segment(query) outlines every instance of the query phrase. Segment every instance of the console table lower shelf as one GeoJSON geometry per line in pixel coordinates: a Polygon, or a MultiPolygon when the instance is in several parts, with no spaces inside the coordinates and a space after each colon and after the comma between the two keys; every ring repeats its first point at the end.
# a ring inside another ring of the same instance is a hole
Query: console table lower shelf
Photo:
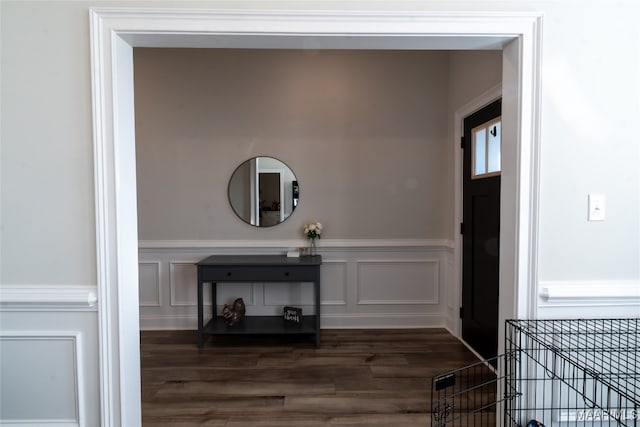
{"type": "Polygon", "coordinates": [[[240,322],[229,327],[221,317],[212,318],[205,326],[203,331],[205,335],[242,335],[249,334],[260,335],[264,334],[283,335],[310,335],[315,336],[316,332],[316,316],[315,315],[303,316],[302,324],[296,324],[286,321],[282,317],[272,316],[247,316],[240,322]]]}

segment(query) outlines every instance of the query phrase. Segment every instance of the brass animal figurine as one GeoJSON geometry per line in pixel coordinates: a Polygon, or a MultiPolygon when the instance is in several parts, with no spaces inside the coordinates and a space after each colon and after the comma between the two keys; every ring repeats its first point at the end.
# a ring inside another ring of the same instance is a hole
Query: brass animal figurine
{"type": "Polygon", "coordinates": [[[222,314],[225,321],[228,326],[232,326],[241,321],[245,317],[246,308],[242,298],[237,298],[234,302],[232,306],[226,304],[224,305],[222,314]]]}

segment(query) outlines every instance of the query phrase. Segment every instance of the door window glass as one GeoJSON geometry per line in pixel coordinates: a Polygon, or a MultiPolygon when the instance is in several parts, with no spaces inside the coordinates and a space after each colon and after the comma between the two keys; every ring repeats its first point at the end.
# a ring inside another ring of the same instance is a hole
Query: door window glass
{"type": "Polygon", "coordinates": [[[473,142],[472,140],[472,157],[473,161],[472,176],[473,179],[499,175],[501,170],[501,118],[499,117],[472,129],[473,142]]]}
{"type": "Polygon", "coordinates": [[[481,175],[486,173],[486,128],[482,127],[484,128],[477,129],[473,131],[473,135],[474,141],[473,145],[474,149],[474,156],[473,154],[474,162],[473,175],[476,176],[481,175]]]}

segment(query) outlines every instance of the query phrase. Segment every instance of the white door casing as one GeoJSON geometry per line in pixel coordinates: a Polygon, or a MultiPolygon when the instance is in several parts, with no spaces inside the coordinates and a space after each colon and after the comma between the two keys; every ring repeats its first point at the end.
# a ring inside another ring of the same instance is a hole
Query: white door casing
{"type": "Polygon", "coordinates": [[[103,425],[137,425],[141,424],[139,348],[137,229],[133,81],[133,47],[208,47],[283,48],[398,49],[503,49],[503,138],[505,142],[503,179],[508,182],[501,195],[501,214],[500,319],[533,317],[535,312],[538,186],[541,15],[536,13],[373,11],[257,11],[93,8],[90,13],[94,138],[94,153],[101,395],[101,417],[103,425]]]}

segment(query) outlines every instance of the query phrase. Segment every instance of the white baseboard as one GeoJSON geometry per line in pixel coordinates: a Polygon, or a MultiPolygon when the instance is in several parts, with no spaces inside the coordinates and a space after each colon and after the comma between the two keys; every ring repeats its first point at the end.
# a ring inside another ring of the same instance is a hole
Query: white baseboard
{"type": "MultiPolygon", "coordinates": [[[[140,331],[153,330],[197,330],[197,315],[173,315],[151,316],[146,316],[140,315],[140,331]]],[[[210,320],[211,314],[210,312],[205,314],[205,318],[210,320]]]]}
{"type": "MultiPolygon", "coordinates": [[[[394,313],[386,314],[329,314],[321,316],[321,329],[405,329],[428,328],[446,328],[441,316],[415,313],[402,315],[394,313]]],[[[140,330],[144,331],[151,330],[197,330],[197,317],[192,315],[174,316],[140,316],[140,330]]],[[[210,314],[204,316],[208,318],[210,314]]]]}
{"type": "Polygon", "coordinates": [[[329,314],[321,316],[321,329],[406,329],[429,328],[445,328],[442,316],[416,313],[405,314],[393,313],[377,313],[373,314],[329,314]]]}

